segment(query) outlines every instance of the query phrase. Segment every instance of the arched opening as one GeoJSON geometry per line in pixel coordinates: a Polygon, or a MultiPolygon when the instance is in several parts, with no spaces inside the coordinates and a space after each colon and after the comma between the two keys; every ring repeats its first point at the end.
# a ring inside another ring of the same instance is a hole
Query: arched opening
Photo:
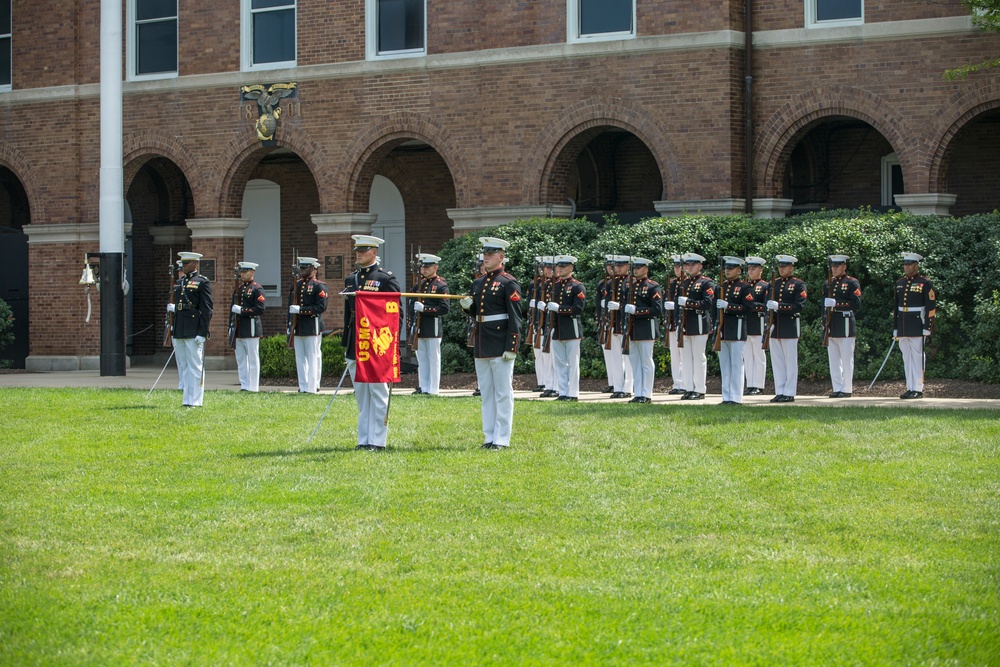
{"type": "Polygon", "coordinates": [[[993,109],[975,117],[958,131],[947,148],[944,159],[945,166],[945,181],[942,185],[943,192],[957,195],[956,204],[950,209],[953,215],[959,216],[993,211],[999,207],[997,192],[1000,187],[1000,121],[1000,109],[993,109]]]}
{"type": "Polygon", "coordinates": [[[30,208],[26,192],[19,178],[9,169],[0,166],[0,298],[10,307],[14,320],[13,324],[14,342],[0,349],[0,365],[23,370],[29,350],[29,333],[28,310],[29,288],[27,236],[24,232],[24,226],[30,224],[30,208]]]}
{"type": "Polygon", "coordinates": [[[610,126],[599,126],[585,130],[568,142],[558,156],[549,176],[546,198],[549,202],[565,204],[569,199],[576,205],[576,213],[600,223],[607,214],[615,213],[620,221],[631,222],[658,215],[653,204],[664,197],[663,179],[655,157],[645,143],[633,133],[621,128],[610,126]]]}
{"type": "Polygon", "coordinates": [[[891,143],[875,128],[866,122],[846,116],[834,116],[818,120],[802,128],[792,139],[793,147],[784,170],[783,185],[783,197],[793,201],[791,213],[798,213],[812,210],[869,206],[877,210],[896,209],[893,196],[904,193],[902,174],[891,143]]]}
{"type": "Polygon", "coordinates": [[[162,354],[163,306],[168,300],[175,273],[171,267],[177,252],[190,249],[190,242],[185,225],[186,220],[195,216],[193,195],[187,177],[173,161],[160,155],[149,159],[137,170],[126,191],[126,222],[132,223],[131,231],[126,240],[126,268],[130,289],[126,298],[127,322],[126,352],[134,363],[152,362],[154,355],[162,354]]]}

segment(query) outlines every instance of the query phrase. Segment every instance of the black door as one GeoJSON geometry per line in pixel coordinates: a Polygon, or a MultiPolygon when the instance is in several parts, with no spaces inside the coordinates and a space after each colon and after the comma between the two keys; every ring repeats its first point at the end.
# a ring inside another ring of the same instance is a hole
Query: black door
{"type": "Polygon", "coordinates": [[[0,298],[8,304],[13,312],[15,340],[12,344],[0,349],[0,367],[23,369],[28,355],[28,256],[27,235],[19,230],[8,228],[0,228],[0,298]]]}

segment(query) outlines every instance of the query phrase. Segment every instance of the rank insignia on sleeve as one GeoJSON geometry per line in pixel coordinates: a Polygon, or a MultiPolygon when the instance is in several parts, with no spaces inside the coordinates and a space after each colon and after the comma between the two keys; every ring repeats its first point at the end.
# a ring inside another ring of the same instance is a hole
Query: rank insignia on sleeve
{"type": "Polygon", "coordinates": [[[319,294],[320,298],[327,298],[327,295],[325,291],[321,291],[319,294]]]}
{"type": "Polygon", "coordinates": [[[709,296],[714,296],[714,290],[713,288],[709,288],[706,290],[706,294],[709,296]]]}
{"type": "Polygon", "coordinates": [[[931,289],[928,294],[928,299],[932,300],[936,300],[936,298],[935,293],[933,289],[931,289]]]}
{"type": "Polygon", "coordinates": [[[260,302],[264,302],[265,301],[265,297],[262,293],[258,298],[259,303],[260,302]]]}
{"type": "Polygon", "coordinates": [[[745,300],[747,301],[751,301],[752,303],[753,299],[754,301],[752,293],[748,293],[745,300]]]}
{"type": "Polygon", "coordinates": [[[807,291],[804,289],[803,289],[800,295],[803,298],[807,298],[807,291]]]}
{"type": "Polygon", "coordinates": [[[520,301],[521,298],[519,293],[516,290],[511,296],[511,301],[516,302],[520,301]]]}
{"type": "Polygon", "coordinates": [[[581,292],[577,294],[577,297],[581,299],[585,299],[585,294],[581,292]]]}
{"type": "Polygon", "coordinates": [[[861,292],[860,288],[856,288],[858,289],[855,289],[854,294],[856,296],[861,296],[861,292]]]}

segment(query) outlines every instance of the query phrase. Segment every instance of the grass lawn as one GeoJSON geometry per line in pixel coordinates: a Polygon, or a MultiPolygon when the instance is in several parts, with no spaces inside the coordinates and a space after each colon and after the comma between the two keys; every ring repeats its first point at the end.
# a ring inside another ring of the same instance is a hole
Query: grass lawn
{"type": "Polygon", "coordinates": [[[517,664],[1000,665],[1000,421],[998,412],[918,409],[600,405],[517,402],[511,450],[482,451],[478,398],[393,397],[388,452],[354,452],[356,409],[352,396],[337,398],[315,440],[305,445],[329,397],[209,391],[203,409],[183,410],[178,392],[116,390],[2,389],[0,398],[0,665],[517,664]]]}

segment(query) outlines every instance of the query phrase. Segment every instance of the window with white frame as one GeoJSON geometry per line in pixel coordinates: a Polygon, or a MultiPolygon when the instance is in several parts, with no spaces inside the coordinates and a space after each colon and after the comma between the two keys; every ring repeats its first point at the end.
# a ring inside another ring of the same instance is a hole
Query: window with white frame
{"type": "Polygon", "coordinates": [[[242,0],[242,46],[244,70],[271,69],[295,66],[297,57],[296,42],[296,0],[242,0]]]}
{"type": "Polygon", "coordinates": [[[806,27],[831,27],[862,24],[864,22],[863,5],[863,0],[805,0],[806,16],[806,27]]]}
{"type": "Polygon", "coordinates": [[[426,55],[426,0],[366,0],[366,48],[369,59],[375,58],[408,57],[426,55]]]}
{"type": "Polygon", "coordinates": [[[0,91],[7,91],[11,90],[12,80],[12,52],[11,48],[12,40],[12,29],[11,0],[0,0],[0,91]]]}
{"type": "Polygon", "coordinates": [[[127,46],[129,68],[128,73],[131,79],[158,78],[177,75],[178,69],[178,19],[177,0],[129,0],[127,7],[129,29],[128,33],[127,46]]]}
{"type": "Polygon", "coordinates": [[[635,0],[567,0],[567,19],[568,41],[573,42],[600,40],[625,39],[635,37],[635,0]]]}
{"type": "Polygon", "coordinates": [[[891,153],[881,158],[881,203],[882,207],[895,207],[895,195],[900,194],[905,194],[905,191],[900,163],[895,153],[891,153]]]}

